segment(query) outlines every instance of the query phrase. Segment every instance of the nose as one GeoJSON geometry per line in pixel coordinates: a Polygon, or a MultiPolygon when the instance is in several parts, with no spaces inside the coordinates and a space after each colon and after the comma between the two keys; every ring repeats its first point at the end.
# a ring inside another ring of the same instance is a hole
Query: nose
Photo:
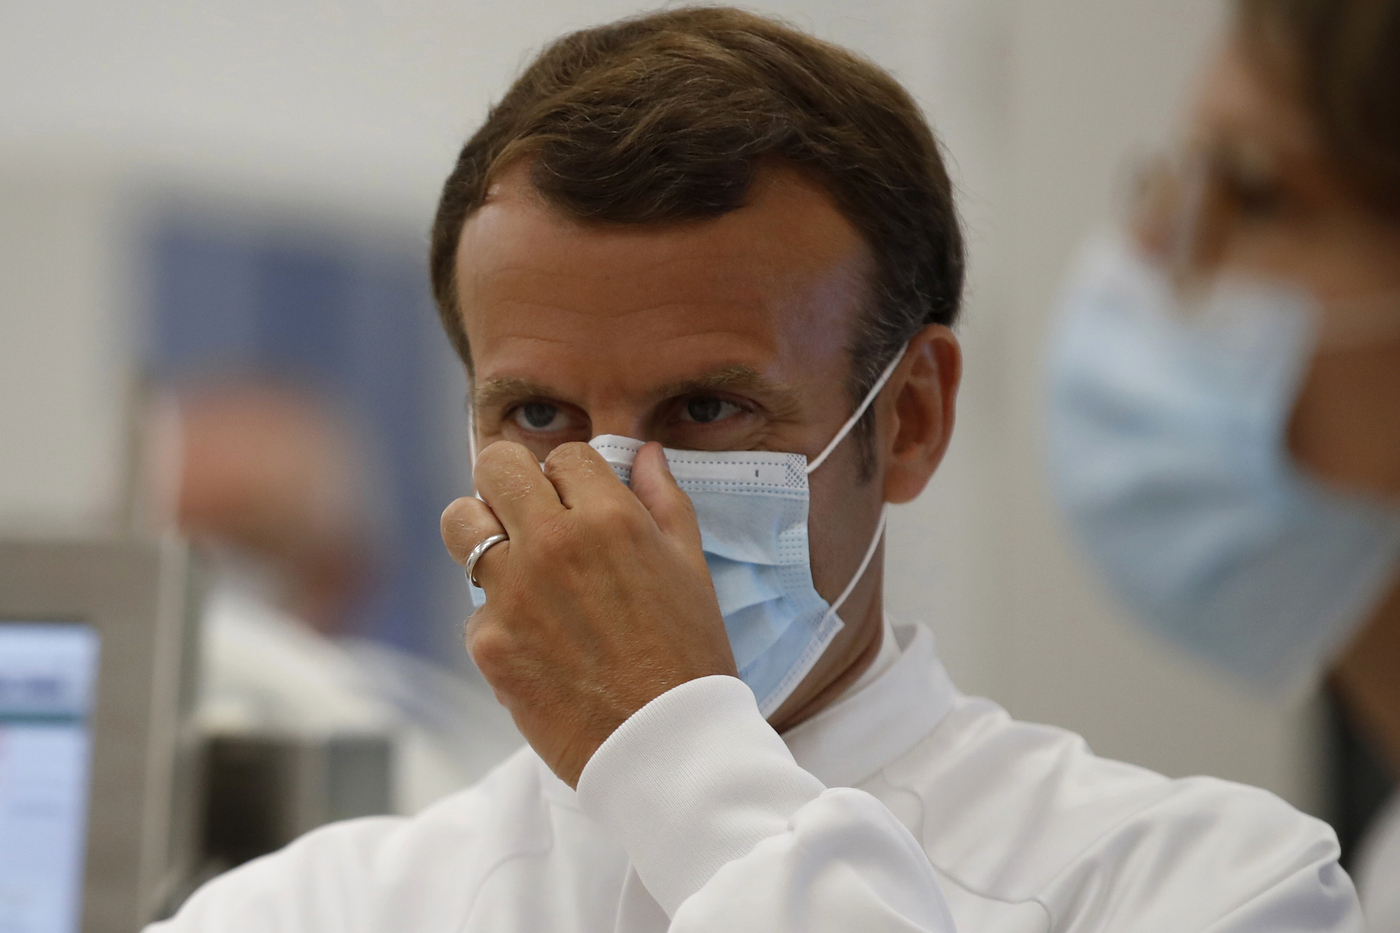
{"type": "Polygon", "coordinates": [[[618,407],[590,413],[590,438],[605,435],[615,435],[645,441],[655,439],[647,435],[651,429],[645,411],[618,407]]]}

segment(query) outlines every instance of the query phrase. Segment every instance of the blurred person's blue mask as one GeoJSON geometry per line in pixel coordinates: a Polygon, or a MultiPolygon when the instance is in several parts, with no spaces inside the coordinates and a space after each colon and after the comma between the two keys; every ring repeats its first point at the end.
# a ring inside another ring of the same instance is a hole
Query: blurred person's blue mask
{"type": "Polygon", "coordinates": [[[1049,460],[1054,491],[1076,533],[1120,597],[1154,630],[1201,656],[1274,689],[1319,670],[1371,611],[1400,567],[1400,508],[1324,486],[1301,473],[1287,452],[1287,425],[1317,340],[1320,307],[1303,291],[1242,279],[1221,279],[1187,306],[1164,272],[1135,253],[1126,238],[1091,242],[1070,279],[1049,365],[1049,460]]]}
{"type": "MultiPolygon", "coordinates": [[[[808,478],[850,432],[889,379],[904,353],[900,352],[884,370],[863,401],[822,452],[809,463],[803,454],[763,451],[715,452],[665,449],[672,475],[694,504],[706,559],[741,680],[754,692],[761,714],[769,717],[802,681],[844,625],[837,613],[867,569],[883,537],[886,520],[884,510],[861,563],[842,593],[830,604],[816,591],[811,573],[808,521],[810,494],[808,478]]],[[[600,435],[591,441],[623,482],[630,485],[632,464],[644,441],[614,435],[600,435]]],[[[485,592],[472,586],[474,605],[484,605],[485,592]]]]}

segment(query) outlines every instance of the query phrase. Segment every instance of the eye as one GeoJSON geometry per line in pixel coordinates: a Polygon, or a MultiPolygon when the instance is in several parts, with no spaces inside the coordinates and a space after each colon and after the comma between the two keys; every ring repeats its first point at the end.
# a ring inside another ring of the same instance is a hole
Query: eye
{"type": "Polygon", "coordinates": [[[516,409],[513,418],[517,425],[526,431],[537,432],[547,432],[563,430],[569,425],[569,419],[557,405],[544,402],[528,402],[516,409]]]}
{"type": "Polygon", "coordinates": [[[1268,219],[1279,214],[1286,203],[1286,194],[1282,187],[1270,178],[1240,176],[1230,180],[1229,192],[1238,210],[1243,217],[1254,220],[1268,219]]]}
{"type": "Polygon", "coordinates": [[[736,403],[713,396],[696,396],[687,400],[682,409],[682,420],[702,424],[711,424],[731,417],[744,411],[742,407],[736,403]]]}
{"type": "Polygon", "coordinates": [[[1222,194],[1241,220],[1248,222],[1272,220],[1287,208],[1289,194],[1273,158],[1246,146],[1237,145],[1229,148],[1218,156],[1213,167],[1222,194]]]}

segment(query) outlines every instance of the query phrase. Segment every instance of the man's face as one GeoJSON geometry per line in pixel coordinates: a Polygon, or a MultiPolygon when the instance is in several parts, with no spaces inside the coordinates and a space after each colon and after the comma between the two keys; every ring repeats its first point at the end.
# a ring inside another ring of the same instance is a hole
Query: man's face
{"type": "Polygon", "coordinates": [[[542,459],[556,445],[609,433],[659,441],[667,447],[706,450],[768,449],[816,454],[826,442],[829,416],[838,424],[850,413],[847,352],[855,310],[866,294],[867,251],[860,237],[829,203],[824,191],[792,172],[769,169],[756,184],[752,204],[713,221],[670,226],[598,227],[563,219],[544,205],[516,171],[493,190],[490,202],[465,225],[458,260],[459,292],[474,361],[474,410],[479,445],[506,438],[526,445],[542,459]]]}
{"type": "MultiPolygon", "coordinates": [[[[510,171],[464,228],[457,263],[458,291],[474,362],[473,406],[478,449],[498,440],[519,441],[542,459],[555,445],[608,433],[661,442],[666,447],[705,450],[772,450],[817,455],[852,412],[848,347],[868,291],[869,251],[859,234],[834,207],[825,191],[793,170],[774,166],[762,170],[746,206],[714,220],[666,226],[605,227],[578,223],[552,212],[529,186],[525,170],[510,171]]],[[[883,495],[881,481],[860,483],[857,445],[849,438],[811,478],[813,579],[824,597],[835,598],[853,574],[875,530],[883,495]]],[[[851,596],[849,621],[871,602],[880,578],[877,564],[851,596]]]]}

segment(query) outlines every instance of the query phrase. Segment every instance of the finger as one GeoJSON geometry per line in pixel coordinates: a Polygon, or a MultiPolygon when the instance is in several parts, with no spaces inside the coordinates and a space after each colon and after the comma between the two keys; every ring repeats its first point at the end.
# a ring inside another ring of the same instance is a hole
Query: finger
{"type": "Polygon", "coordinates": [[[671,472],[661,445],[652,441],[639,450],[632,468],[631,490],[647,509],[661,529],[667,536],[700,550],[701,538],[693,505],[685,492],[677,484],[671,472]]]}
{"type": "MultiPolygon", "coordinates": [[[[471,497],[463,497],[456,500],[447,507],[441,518],[441,532],[443,540],[450,554],[457,563],[464,565],[473,549],[488,537],[504,532],[503,527],[489,507],[481,500],[471,497]]],[[[505,557],[510,545],[508,541],[491,547],[478,561],[475,570],[478,579],[487,579],[492,571],[505,557]]]]}
{"type": "Polygon", "coordinates": [[[499,440],[481,451],[474,466],[473,479],[479,493],[511,538],[523,538],[531,520],[561,511],[563,507],[552,483],[545,477],[535,456],[523,445],[499,440]]]}
{"type": "Polygon", "coordinates": [[[578,441],[556,446],[545,459],[544,473],[553,484],[565,508],[573,509],[606,498],[632,498],[611,467],[599,452],[587,444],[578,441]]]}

